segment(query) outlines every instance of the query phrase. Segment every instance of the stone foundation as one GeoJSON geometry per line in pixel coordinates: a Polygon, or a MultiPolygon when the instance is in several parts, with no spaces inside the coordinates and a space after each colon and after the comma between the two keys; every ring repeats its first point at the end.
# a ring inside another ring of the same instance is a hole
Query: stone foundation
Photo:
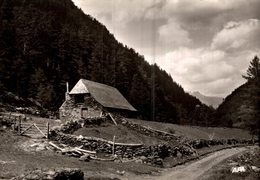
{"type": "Polygon", "coordinates": [[[60,108],[59,110],[59,114],[60,118],[62,121],[75,120],[83,118],[91,118],[98,117],[102,115],[103,110],[102,106],[97,103],[93,98],[88,95],[85,95],[84,97],[84,101],[83,103],[79,103],[75,102],[75,97],[72,96],[74,95],[67,95],[66,100],[60,108]]]}

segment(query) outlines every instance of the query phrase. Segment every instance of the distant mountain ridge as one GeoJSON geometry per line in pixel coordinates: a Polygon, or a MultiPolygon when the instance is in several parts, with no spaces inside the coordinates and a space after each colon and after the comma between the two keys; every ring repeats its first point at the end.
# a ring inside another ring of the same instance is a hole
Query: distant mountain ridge
{"type": "Polygon", "coordinates": [[[191,95],[195,96],[197,98],[203,103],[209,106],[211,106],[216,109],[223,101],[223,98],[214,96],[206,96],[197,91],[193,92],[191,92],[191,95]]]}

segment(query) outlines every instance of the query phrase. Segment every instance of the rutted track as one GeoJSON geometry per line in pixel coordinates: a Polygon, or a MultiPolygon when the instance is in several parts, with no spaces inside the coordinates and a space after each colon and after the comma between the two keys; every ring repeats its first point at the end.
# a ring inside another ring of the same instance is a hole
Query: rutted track
{"type": "Polygon", "coordinates": [[[199,177],[205,173],[214,166],[218,164],[224,160],[234,155],[242,152],[246,150],[246,148],[244,147],[241,147],[237,148],[227,149],[219,151],[218,151],[190,164],[188,164],[169,169],[168,169],[159,176],[144,176],[130,177],[126,179],[139,179],[141,180],[146,179],[150,179],[159,180],[157,179],[164,180],[194,180],[199,179],[199,177]]]}

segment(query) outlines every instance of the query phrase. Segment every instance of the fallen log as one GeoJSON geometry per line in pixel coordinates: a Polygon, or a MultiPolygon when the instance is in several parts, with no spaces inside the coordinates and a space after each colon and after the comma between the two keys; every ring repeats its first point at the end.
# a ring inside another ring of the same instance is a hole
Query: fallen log
{"type": "Polygon", "coordinates": [[[50,145],[61,151],[63,151],[63,149],[54,144],[55,143],[49,142],[50,145]]]}
{"type": "MultiPolygon", "coordinates": [[[[115,146],[124,146],[135,147],[139,147],[144,145],[142,144],[134,144],[120,143],[114,143],[115,146]]],[[[110,144],[113,144],[113,142],[111,141],[107,142],[110,144]]]]}
{"type": "Polygon", "coordinates": [[[73,148],[76,150],[84,153],[91,154],[96,154],[96,151],[91,151],[82,149],[78,147],[75,147],[77,148],[73,148]]]}
{"type": "Polygon", "coordinates": [[[67,146],[65,148],[61,148],[52,142],[49,142],[49,144],[59,150],[63,153],[71,153],[69,152],[73,153],[72,152],[80,154],[78,155],[89,154],[96,154],[96,151],[92,151],[81,149],[82,148],[79,148],[83,146],[78,147],[74,147],[76,148],[67,146]]]}
{"type": "Polygon", "coordinates": [[[71,153],[78,154],[80,156],[82,156],[84,153],[81,152],[73,148],[74,149],[70,148],[66,148],[61,151],[63,154],[71,153]]]}

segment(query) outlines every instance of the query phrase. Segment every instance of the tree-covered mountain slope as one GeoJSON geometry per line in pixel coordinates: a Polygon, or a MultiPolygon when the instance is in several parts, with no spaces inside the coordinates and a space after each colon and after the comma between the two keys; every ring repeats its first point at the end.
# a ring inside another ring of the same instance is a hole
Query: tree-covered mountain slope
{"type": "Polygon", "coordinates": [[[71,87],[81,78],[92,80],[116,87],[130,102],[139,111],[142,118],[160,121],[165,121],[175,123],[180,123],[184,119],[188,119],[193,112],[196,105],[201,104],[199,100],[185,92],[181,86],[174,82],[170,75],[161,69],[156,65],[149,65],[140,54],[133,49],[126,46],[117,41],[113,35],[107,30],[105,26],[92,17],[83,13],[82,10],[78,9],[71,0],[0,0],[0,90],[10,91],[22,97],[28,98],[32,98],[41,103],[43,106],[53,110],[57,110],[64,100],[65,86],[67,80],[71,87]]]}
{"type": "Polygon", "coordinates": [[[226,97],[224,101],[218,108],[216,114],[216,122],[217,120],[219,125],[224,126],[243,128],[251,129],[252,127],[250,126],[256,126],[259,121],[260,115],[260,108],[259,104],[260,100],[260,84],[256,80],[247,82],[233,91],[230,95],[226,97]]]}

